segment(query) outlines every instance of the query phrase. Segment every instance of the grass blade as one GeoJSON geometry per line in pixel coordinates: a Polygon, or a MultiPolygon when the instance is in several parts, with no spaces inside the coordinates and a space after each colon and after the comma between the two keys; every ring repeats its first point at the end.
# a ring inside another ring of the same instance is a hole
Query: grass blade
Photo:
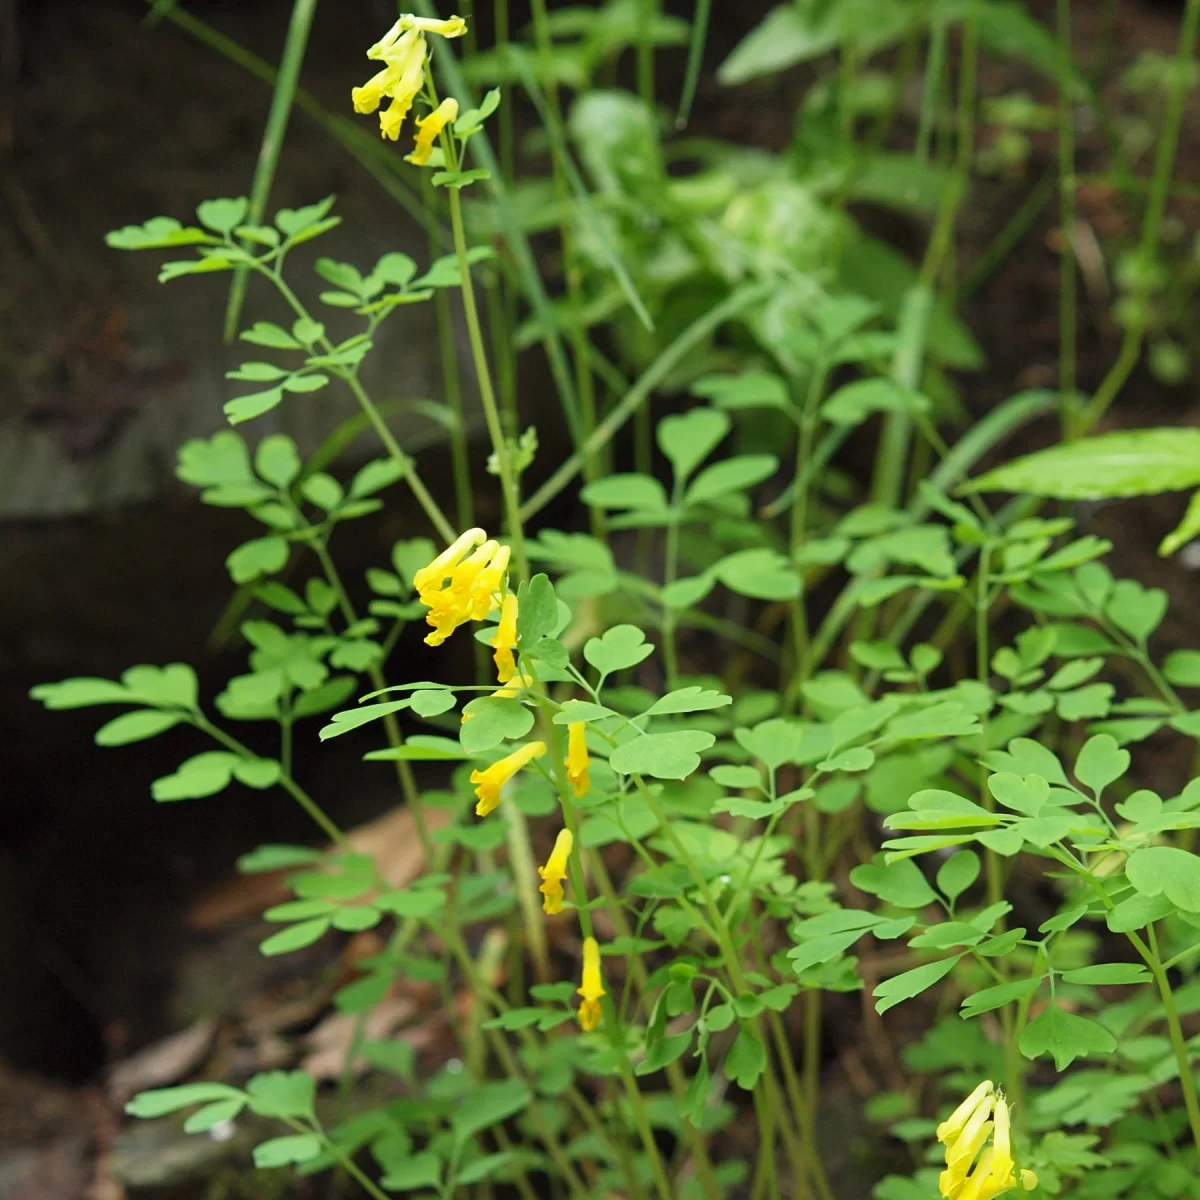
{"type": "Polygon", "coordinates": [[[684,129],[688,122],[698,85],[711,15],[712,0],[696,0],[696,8],[690,32],[688,56],[684,82],[678,111],[675,122],[676,129],[684,129]]]}

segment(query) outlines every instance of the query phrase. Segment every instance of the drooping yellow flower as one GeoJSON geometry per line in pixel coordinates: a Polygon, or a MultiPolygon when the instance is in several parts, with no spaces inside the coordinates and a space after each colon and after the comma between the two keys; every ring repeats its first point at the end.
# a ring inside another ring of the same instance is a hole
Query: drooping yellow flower
{"type": "Polygon", "coordinates": [[[513,776],[535,758],[541,757],[546,751],[546,744],[540,740],[526,744],[483,770],[474,770],[470,777],[470,783],[477,785],[475,791],[478,801],[476,808],[477,816],[484,817],[500,804],[501,789],[513,776]]]}
{"type": "Polygon", "coordinates": [[[411,14],[402,14],[380,41],[373,45],[367,52],[368,57],[374,59],[385,58],[404,33],[411,31],[422,33],[434,33],[447,38],[454,38],[464,35],[467,31],[467,24],[464,18],[455,15],[447,19],[425,18],[411,14]]]}
{"type": "Polygon", "coordinates": [[[937,1138],[945,1144],[946,1169],[939,1176],[939,1193],[948,1200],[988,1200],[1019,1187],[1029,1191],[1038,1184],[1034,1171],[1022,1170],[1018,1179],[1011,1151],[1011,1126],[1008,1104],[990,1081],[983,1081],[937,1129],[937,1138]],[[984,1148],[990,1136],[993,1144],[984,1148]]]}
{"type": "Polygon", "coordinates": [[[504,577],[510,557],[509,548],[487,539],[484,530],[475,528],[467,531],[429,564],[415,573],[414,582],[420,601],[431,609],[425,619],[435,630],[424,639],[428,645],[440,645],[460,625],[471,619],[481,620],[493,609],[504,589],[504,577]]]}
{"type": "Polygon", "coordinates": [[[599,946],[595,938],[587,937],[584,942],[581,986],[576,991],[582,998],[577,1014],[580,1025],[584,1031],[592,1031],[598,1026],[601,1015],[600,998],[606,995],[601,975],[599,946]]]}
{"type": "Polygon", "coordinates": [[[571,722],[568,726],[568,749],[566,758],[567,772],[576,798],[582,798],[590,789],[589,765],[590,761],[586,739],[586,726],[584,722],[571,722]]]}
{"type": "Polygon", "coordinates": [[[545,914],[553,915],[561,912],[564,896],[563,883],[567,877],[567,865],[574,841],[571,831],[564,828],[558,834],[552,851],[545,866],[536,868],[542,881],[539,887],[544,896],[543,905],[545,914]]]}
{"type": "Polygon", "coordinates": [[[381,136],[397,141],[405,117],[424,83],[428,44],[419,30],[411,28],[400,31],[393,27],[393,31],[368,51],[368,57],[383,62],[385,67],[361,87],[352,89],[352,101],[356,112],[367,114],[375,111],[386,97],[393,101],[388,109],[380,114],[381,136]]]}
{"type": "Polygon", "coordinates": [[[516,671],[516,664],[513,652],[517,644],[517,627],[518,605],[516,594],[508,593],[502,602],[500,620],[491,642],[494,648],[494,661],[497,669],[498,681],[506,685],[513,677],[516,671]]]}
{"type": "Polygon", "coordinates": [[[444,99],[427,117],[417,119],[416,149],[406,157],[407,161],[419,166],[425,165],[430,159],[435,141],[447,124],[455,120],[458,114],[458,103],[454,98],[444,99]]]}

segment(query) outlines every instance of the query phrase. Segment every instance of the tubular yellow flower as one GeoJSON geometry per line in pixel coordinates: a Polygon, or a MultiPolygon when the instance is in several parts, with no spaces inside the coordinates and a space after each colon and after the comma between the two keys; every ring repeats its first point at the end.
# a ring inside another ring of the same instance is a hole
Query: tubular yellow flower
{"type": "MultiPolygon", "coordinates": [[[[414,574],[414,582],[420,601],[431,609],[425,618],[435,631],[425,637],[426,643],[434,646],[442,644],[458,626],[469,620],[480,606],[476,593],[476,585],[497,558],[501,549],[496,542],[487,540],[483,529],[473,528],[463,533],[453,544],[414,574]]],[[[507,552],[502,559],[507,564],[507,552]]],[[[490,574],[484,584],[490,584],[490,574]]]]}
{"type": "Polygon", "coordinates": [[[494,659],[500,683],[506,684],[515,676],[516,664],[513,652],[517,644],[517,623],[518,607],[516,594],[508,593],[502,602],[500,621],[491,642],[494,648],[494,659]]]}
{"type": "Polygon", "coordinates": [[[574,838],[569,829],[563,829],[558,834],[552,851],[545,866],[536,868],[542,881],[539,887],[544,896],[543,905],[545,914],[553,915],[561,912],[564,897],[563,884],[567,877],[567,863],[573,846],[574,838]]]}
{"type": "Polygon", "coordinates": [[[582,798],[590,790],[589,757],[586,739],[586,726],[584,722],[573,722],[568,724],[568,750],[566,758],[567,774],[572,784],[575,798],[582,798]]]}
{"type": "Polygon", "coordinates": [[[466,530],[445,550],[435,557],[430,563],[416,571],[413,578],[413,583],[421,598],[422,602],[428,604],[426,593],[435,592],[449,579],[452,571],[472,549],[487,540],[486,531],[477,527],[466,530]]]}
{"type": "Polygon", "coordinates": [[[1011,1126],[1008,1104],[990,1081],[983,1081],[937,1129],[937,1138],[945,1144],[946,1169],[939,1176],[939,1193],[948,1200],[988,1200],[1019,1187],[1029,1191],[1038,1185],[1035,1172],[1022,1169],[1018,1179],[1011,1150],[1011,1126]],[[990,1136],[993,1143],[986,1148],[990,1136]]]}
{"type": "Polygon", "coordinates": [[[356,113],[373,113],[385,98],[391,98],[392,104],[380,117],[381,135],[395,141],[398,137],[405,117],[424,82],[427,53],[427,44],[421,32],[415,28],[399,29],[399,22],[383,39],[368,51],[368,58],[384,62],[385,67],[361,87],[352,89],[352,100],[356,113]]]}
{"type": "Polygon", "coordinates": [[[424,118],[419,118],[416,123],[418,128],[415,149],[406,157],[407,161],[419,166],[425,165],[430,159],[435,141],[447,124],[455,120],[458,114],[458,104],[455,99],[449,98],[442,101],[439,106],[424,118]]]}
{"type": "Polygon", "coordinates": [[[580,1025],[586,1031],[594,1030],[598,1026],[601,1015],[600,998],[606,995],[601,975],[599,946],[595,938],[585,938],[583,949],[582,980],[577,992],[582,998],[577,1014],[580,1025]]]}
{"type": "Polygon", "coordinates": [[[477,769],[471,773],[470,783],[477,785],[475,791],[478,801],[476,808],[477,816],[484,817],[500,804],[501,789],[513,776],[535,758],[541,757],[546,751],[546,744],[540,740],[526,744],[482,771],[477,769]]]}
{"type": "Polygon", "coordinates": [[[471,616],[476,620],[482,620],[490,614],[500,602],[496,597],[504,595],[504,579],[512,553],[508,546],[498,546],[494,543],[490,543],[493,549],[486,564],[474,579],[471,588],[471,616]]]}

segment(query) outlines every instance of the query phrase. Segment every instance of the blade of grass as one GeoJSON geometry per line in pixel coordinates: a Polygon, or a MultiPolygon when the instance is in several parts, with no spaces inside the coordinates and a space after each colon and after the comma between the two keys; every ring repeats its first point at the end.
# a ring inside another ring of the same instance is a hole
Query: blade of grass
{"type": "MultiPolygon", "coordinates": [[[[280,65],[251,187],[245,224],[261,224],[275,175],[295,97],[299,77],[318,0],[294,0],[280,65]]],[[[235,268],[226,308],[224,330],[224,340],[230,343],[236,334],[246,290],[248,269],[243,266],[235,268]]]]}
{"type": "Polygon", "coordinates": [[[554,499],[582,470],[586,459],[602,450],[648,398],[654,389],[701,340],[723,323],[765,297],[779,285],[772,281],[746,285],[735,290],[727,298],[685,329],[644,372],[622,399],[597,426],[593,433],[524,504],[521,510],[522,519],[528,520],[554,499]]]}
{"type": "MultiPolygon", "coordinates": [[[[478,165],[490,173],[488,185],[503,234],[516,266],[520,285],[539,322],[544,346],[569,430],[576,445],[581,442],[578,398],[557,325],[527,237],[519,222],[502,172],[485,128],[470,137],[470,150],[478,165]]],[[[434,42],[434,55],[451,93],[464,109],[475,106],[476,101],[452,47],[445,39],[437,38],[434,42]]],[[[431,0],[415,0],[414,7],[419,15],[431,18],[439,16],[431,0]]]]}
{"type": "Polygon", "coordinates": [[[564,176],[625,298],[647,331],[654,332],[654,323],[612,241],[607,235],[591,197],[570,152],[560,120],[548,102],[532,70],[527,56],[519,47],[510,46],[510,55],[520,73],[523,87],[533,103],[549,139],[552,153],[556,156],[564,176]]]}
{"type": "Polygon", "coordinates": [[[712,0],[697,0],[695,12],[690,31],[688,56],[683,87],[678,111],[675,122],[676,129],[684,129],[688,122],[698,85],[711,15],[712,0]]]}

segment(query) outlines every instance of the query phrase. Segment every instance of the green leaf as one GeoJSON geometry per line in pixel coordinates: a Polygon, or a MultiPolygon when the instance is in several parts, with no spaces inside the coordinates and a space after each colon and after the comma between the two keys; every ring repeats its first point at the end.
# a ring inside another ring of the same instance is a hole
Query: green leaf
{"type": "Polygon", "coordinates": [[[1131,753],[1119,746],[1114,738],[1107,734],[1097,734],[1090,738],[1081,749],[1075,763],[1074,772],[1076,778],[1098,796],[1107,787],[1125,774],[1131,762],[1131,753]]]}
{"type": "Polygon", "coordinates": [[[464,709],[464,717],[459,736],[464,749],[470,753],[489,750],[505,741],[515,741],[529,732],[534,722],[534,713],[522,703],[512,698],[484,696],[471,701],[464,709]]]}
{"type": "Polygon", "coordinates": [[[981,868],[979,856],[970,850],[961,850],[952,855],[938,870],[936,879],[938,888],[953,903],[977,881],[981,868]]]}
{"type": "Polygon", "coordinates": [[[239,759],[233,770],[233,777],[247,786],[260,790],[273,786],[278,782],[282,774],[282,766],[278,760],[267,758],[239,759]]]}
{"type": "Polygon", "coordinates": [[[686,730],[642,735],[616,748],[609,759],[612,770],[622,774],[641,774],[663,779],[683,779],[692,774],[700,765],[700,752],[714,745],[715,737],[707,732],[686,730]]]}
{"type": "Polygon", "coordinates": [[[1129,985],[1150,982],[1152,977],[1144,965],[1133,963],[1114,963],[1112,964],[1097,964],[1063,972],[1062,979],[1068,983],[1094,986],[1129,985]]]}
{"type": "Polygon", "coordinates": [[[278,488],[287,488],[299,474],[303,466],[294,441],[286,435],[277,434],[266,437],[259,444],[255,453],[255,468],[260,476],[278,488]]]}
{"type": "Polygon", "coordinates": [[[319,862],[322,857],[321,852],[308,847],[282,844],[265,844],[238,858],[236,865],[238,870],[245,874],[265,873],[319,862]]]}
{"type": "Polygon", "coordinates": [[[1075,501],[1154,494],[1194,487],[1200,483],[1200,429],[1181,427],[1114,432],[1057,446],[1021,458],[984,474],[964,487],[963,491],[1008,491],[1075,501]]]}
{"type": "Polygon", "coordinates": [[[732,697],[717,691],[697,686],[691,686],[671,691],[656,701],[643,715],[648,716],[699,711],[716,709],[732,704],[732,697]]]}
{"type": "Polygon", "coordinates": [[[956,955],[949,958],[929,963],[902,973],[880,983],[873,992],[876,999],[876,1011],[881,1014],[898,1004],[920,994],[949,974],[962,956],[956,955]]]}
{"type": "Polygon", "coordinates": [[[1193,495],[1182,518],[1176,528],[1161,540],[1158,550],[1159,554],[1164,557],[1174,554],[1185,545],[1200,536],[1200,491],[1196,491],[1193,495]]]}
{"type": "Polygon", "coordinates": [[[960,1015],[965,1019],[976,1017],[985,1012],[992,1011],[1008,1003],[1023,999],[1035,991],[1040,986],[1041,978],[1024,978],[986,988],[965,998],[962,1002],[960,1015]]]}
{"type": "Polygon", "coordinates": [[[190,439],[179,448],[176,475],[184,482],[195,487],[214,487],[230,484],[251,484],[255,482],[248,449],[242,437],[233,431],[221,430],[208,439],[190,439]]]}
{"type": "Polygon", "coordinates": [[[590,482],[580,491],[580,498],[586,504],[600,508],[618,510],[648,510],[665,514],[668,506],[667,494],[662,484],[649,475],[616,473],[590,482]]]}
{"type": "Polygon", "coordinates": [[[172,1087],[143,1091],[131,1099],[125,1106],[125,1112],[132,1116],[148,1119],[164,1116],[193,1105],[218,1101],[242,1100],[244,1094],[238,1089],[226,1084],[217,1082],[198,1082],[172,1087]]]}
{"type": "Polygon", "coordinates": [[[936,901],[936,895],[917,866],[909,858],[885,865],[881,856],[877,856],[873,862],[855,867],[850,874],[851,883],[863,891],[876,895],[887,902],[903,908],[919,908],[936,901]]]}
{"type": "Polygon", "coordinates": [[[30,698],[41,702],[48,710],[58,711],[111,703],[129,703],[134,699],[122,684],[106,679],[90,677],[76,677],[54,683],[38,684],[30,690],[30,698]]]}
{"type": "Polygon", "coordinates": [[[282,570],[287,562],[289,551],[288,543],[284,538],[269,536],[248,541],[232,551],[225,561],[232,581],[239,584],[248,583],[264,575],[273,574],[282,570]]]}
{"type": "Polygon", "coordinates": [[[1020,1036],[1019,1047],[1023,1056],[1032,1060],[1043,1054],[1052,1054],[1057,1071],[1064,1071],[1076,1058],[1113,1053],[1117,1046],[1117,1041],[1109,1031],[1095,1022],[1075,1014],[1066,1012],[1055,1004],[1051,1004],[1025,1027],[1020,1036]]]}
{"type": "Polygon", "coordinates": [[[130,250],[161,248],[203,243],[212,243],[218,240],[198,227],[183,227],[177,219],[163,216],[149,219],[142,225],[130,225],[105,234],[105,243],[112,248],[130,250]]]}
{"type": "Polygon", "coordinates": [[[423,1187],[430,1188],[438,1188],[441,1178],[442,1164],[437,1154],[427,1151],[413,1156],[405,1161],[399,1162],[389,1162],[387,1172],[380,1181],[382,1187],[389,1190],[402,1191],[413,1191],[423,1187]]]}
{"type": "Polygon", "coordinates": [[[1158,626],[1167,612],[1168,600],[1165,590],[1157,588],[1144,588],[1134,580],[1120,580],[1114,584],[1105,608],[1106,614],[1112,622],[1142,644],[1158,626]]]}
{"type": "Polygon", "coordinates": [[[192,757],[181,764],[174,774],[162,777],[152,783],[152,796],[156,801],[166,802],[205,797],[217,793],[229,785],[233,775],[233,769],[239,760],[239,756],[228,751],[207,751],[192,757]]]}
{"type": "Polygon", "coordinates": [[[270,936],[260,943],[259,948],[263,956],[271,957],[291,952],[311,945],[320,939],[330,927],[331,921],[329,917],[318,917],[296,923],[270,936]]]}
{"type": "Polygon", "coordinates": [[[717,79],[724,86],[737,86],[761,75],[774,73],[824,54],[837,44],[838,36],[834,23],[825,15],[815,16],[813,10],[805,11],[790,3],[777,6],[739,43],[717,70],[717,79]]]}
{"type": "Polygon", "coordinates": [[[222,408],[230,424],[236,425],[252,419],[275,408],[282,402],[283,394],[282,388],[277,386],[258,393],[244,395],[227,402],[222,408]]]}
{"type": "Polygon", "coordinates": [[[185,719],[181,713],[155,710],[140,710],[123,714],[108,722],[95,732],[95,743],[102,746],[119,746],[153,737],[173,727],[185,719]]]}
{"type": "Polygon", "coordinates": [[[1048,801],[1050,788],[1047,781],[1038,775],[1019,776],[1009,772],[1000,772],[988,777],[988,789],[998,802],[1008,808],[1027,816],[1036,816],[1048,801]]]}
{"type": "Polygon", "coordinates": [[[1189,912],[1200,912],[1200,856],[1178,847],[1164,846],[1152,846],[1132,852],[1126,862],[1126,877],[1137,892],[1146,897],[1152,898],[1161,894],[1179,908],[1189,912]]]}
{"type": "Polygon", "coordinates": [[[253,1160],[256,1167],[261,1169],[274,1168],[303,1163],[315,1158],[321,1153],[322,1145],[319,1136],[309,1133],[280,1136],[258,1144],[253,1149],[253,1160]]]}
{"type": "Polygon", "coordinates": [[[309,229],[323,220],[335,202],[335,196],[331,195],[318,202],[296,209],[281,208],[275,215],[275,224],[286,237],[291,238],[309,229]]]}
{"type": "Polygon", "coordinates": [[[654,647],[645,641],[645,634],[635,626],[622,623],[607,630],[601,638],[592,638],[585,644],[583,652],[585,659],[600,672],[605,675],[637,665],[653,652],[654,647]]]}
{"type": "Polygon", "coordinates": [[[656,433],[659,448],[671,463],[677,480],[685,480],[707,458],[727,434],[731,426],[730,418],[720,410],[709,408],[695,408],[684,414],[668,416],[659,421],[656,433]]]}
{"type": "Polygon", "coordinates": [[[1175,650],[1167,654],[1162,665],[1162,673],[1169,682],[1177,686],[1192,687],[1200,687],[1200,650],[1175,650]]]}
{"type": "Polygon", "coordinates": [[[201,223],[219,234],[228,234],[244,222],[249,203],[245,197],[239,197],[235,199],[222,198],[203,201],[197,207],[197,216],[201,223]]]}
{"type": "Polygon", "coordinates": [[[533,1101],[533,1093],[525,1082],[518,1080],[508,1080],[503,1082],[478,1084],[467,1091],[459,1101],[451,1114],[451,1126],[456,1141],[460,1143],[478,1133],[495,1126],[524,1110],[533,1101]]]}
{"type": "Polygon", "coordinates": [[[695,395],[711,399],[719,407],[732,410],[765,407],[785,410],[792,407],[787,386],[784,380],[778,376],[764,371],[749,370],[735,375],[712,375],[693,381],[689,390],[695,395]]]}
{"type": "Polygon", "coordinates": [[[723,1062],[723,1071],[728,1078],[744,1090],[749,1091],[753,1090],[767,1065],[767,1053],[761,1041],[748,1025],[742,1025],[723,1062]]]}
{"type": "Polygon", "coordinates": [[[250,329],[241,331],[240,338],[253,344],[276,349],[297,350],[302,348],[302,343],[295,338],[280,326],[270,322],[258,321],[250,329]]]}
{"type": "Polygon", "coordinates": [[[767,548],[751,548],[735,552],[719,560],[710,570],[728,588],[738,594],[752,598],[769,601],[793,599],[800,595],[802,588],[801,578],[786,556],[767,548]]]}
{"type": "Polygon", "coordinates": [[[954,701],[946,701],[893,718],[883,730],[884,737],[891,739],[919,739],[935,737],[967,737],[979,732],[978,718],[954,701]]]}
{"type": "Polygon", "coordinates": [[[778,458],[769,454],[734,456],[710,465],[700,472],[687,488],[683,500],[685,505],[697,505],[752,487],[773,475],[778,467],[778,458]]]}
{"type": "Polygon", "coordinates": [[[342,735],[364,725],[411,706],[411,696],[401,700],[362,705],[355,708],[334,713],[331,722],[319,731],[319,738],[323,741],[342,735]]]}
{"type": "Polygon", "coordinates": [[[739,789],[754,788],[762,788],[763,784],[762,775],[758,768],[751,766],[721,764],[711,769],[708,775],[723,787],[739,789]]]}
{"type": "Polygon", "coordinates": [[[316,1084],[313,1077],[302,1071],[287,1071],[277,1070],[258,1074],[250,1079],[245,1087],[254,1110],[262,1116],[282,1118],[313,1118],[316,1084]]]}
{"type": "Polygon", "coordinates": [[[233,1098],[211,1102],[189,1116],[184,1122],[183,1131],[188,1134],[207,1132],[215,1126],[233,1120],[240,1114],[246,1103],[246,1098],[240,1095],[233,1098]]]}
{"type": "Polygon", "coordinates": [[[851,426],[858,425],[874,412],[902,412],[916,415],[926,412],[930,407],[930,399],[915,391],[901,387],[890,379],[878,377],[854,381],[839,388],[822,404],[821,413],[826,420],[836,425],[851,426]]]}
{"type": "Polygon", "coordinates": [[[518,587],[518,638],[522,648],[532,647],[543,637],[552,636],[558,624],[559,614],[557,597],[547,575],[539,574],[518,587]]]}

